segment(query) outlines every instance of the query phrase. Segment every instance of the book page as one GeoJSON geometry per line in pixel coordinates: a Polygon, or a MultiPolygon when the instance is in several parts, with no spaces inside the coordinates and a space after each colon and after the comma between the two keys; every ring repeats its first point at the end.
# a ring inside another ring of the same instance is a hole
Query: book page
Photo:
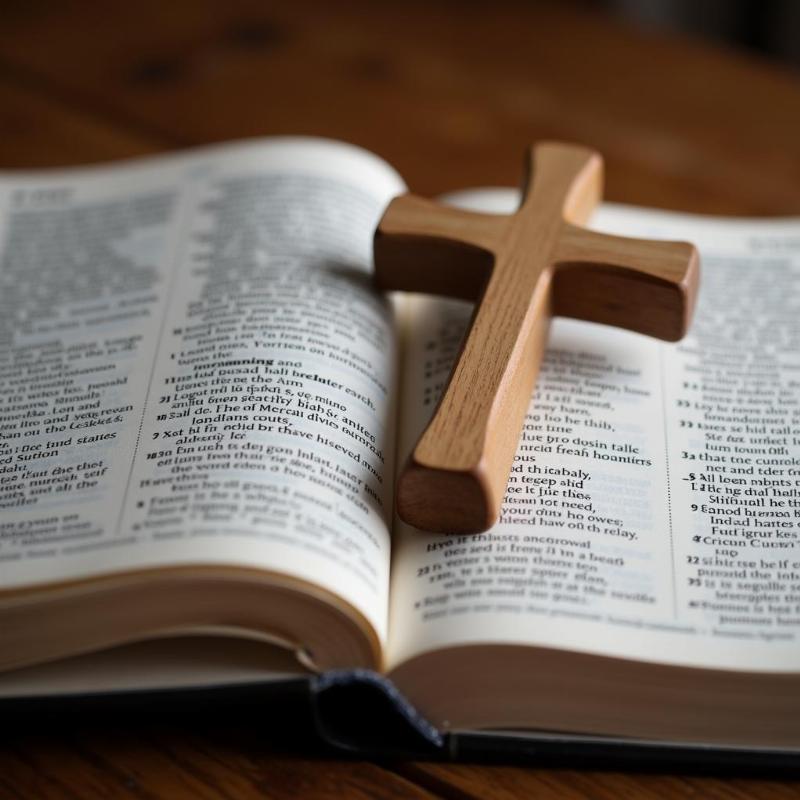
{"type": "MultiPolygon", "coordinates": [[[[389,667],[429,650],[472,643],[516,643],[696,667],[787,671],[800,670],[800,425],[800,223],[713,219],[609,206],[598,211],[592,227],[623,235],[695,241],[701,251],[703,288],[689,337],[676,345],[608,327],[569,319],[554,319],[547,354],[527,416],[498,525],[479,536],[433,536],[397,525],[392,581],[389,667]]],[[[401,454],[408,453],[427,421],[448,376],[472,308],[464,302],[417,298],[409,315],[401,454]]],[[[469,207],[511,212],[517,193],[494,190],[464,194],[458,200],[469,207]]]]}
{"type": "Polygon", "coordinates": [[[0,699],[30,696],[76,695],[96,693],[157,690],[192,687],[217,687],[234,684],[259,683],[290,680],[304,673],[292,651],[274,644],[237,635],[222,636],[198,631],[189,636],[159,637],[0,674],[0,699]]]}
{"type": "Polygon", "coordinates": [[[8,589],[123,570],[169,565],[224,564],[278,571],[334,592],[364,614],[381,637],[385,634],[394,446],[394,399],[397,362],[393,308],[370,284],[372,233],[385,204],[404,187],[392,168],[358,148],[316,140],[280,139],[221,147],[112,167],[3,177],[0,288],[0,588],[8,589]]]}

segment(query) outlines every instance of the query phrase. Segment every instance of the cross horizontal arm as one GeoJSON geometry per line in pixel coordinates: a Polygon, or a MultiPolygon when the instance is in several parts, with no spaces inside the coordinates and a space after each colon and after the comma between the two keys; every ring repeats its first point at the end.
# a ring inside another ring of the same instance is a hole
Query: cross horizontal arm
{"type": "Polygon", "coordinates": [[[392,200],[375,233],[374,243],[375,275],[378,287],[385,291],[399,290],[429,293],[474,300],[479,296],[490,274],[495,252],[503,238],[509,218],[505,216],[478,213],[441,205],[435,202],[411,195],[404,195],[392,200]]]}
{"type": "Polygon", "coordinates": [[[612,325],[672,341],[682,338],[688,328],[699,279],[699,258],[695,247],[688,243],[634,239],[602,234],[565,223],[554,257],[552,296],[554,314],[612,325]]]}

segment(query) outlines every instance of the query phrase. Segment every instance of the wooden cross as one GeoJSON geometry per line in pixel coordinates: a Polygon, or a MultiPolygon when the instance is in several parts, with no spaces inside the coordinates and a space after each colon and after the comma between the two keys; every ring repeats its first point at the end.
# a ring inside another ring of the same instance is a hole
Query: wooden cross
{"type": "Polygon", "coordinates": [[[522,203],[512,216],[478,213],[448,207],[411,195],[399,196],[389,205],[374,235],[375,277],[380,288],[437,294],[477,301],[471,325],[438,407],[397,481],[397,506],[400,517],[419,529],[445,533],[474,533],[486,530],[496,521],[545,346],[551,315],[561,315],[613,325],[672,341],[680,339],[687,329],[698,286],[699,258],[692,244],[631,239],[597,233],[582,227],[602,195],[602,158],[590,149],[558,143],[542,143],[529,149],[522,203]]]}

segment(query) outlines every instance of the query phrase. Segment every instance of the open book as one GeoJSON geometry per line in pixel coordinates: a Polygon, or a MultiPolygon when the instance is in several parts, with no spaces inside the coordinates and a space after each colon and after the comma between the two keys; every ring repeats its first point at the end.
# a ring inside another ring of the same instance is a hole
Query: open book
{"type": "MultiPolygon", "coordinates": [[[[388,201],[406,188],[394,170],[375,156],[347,145],[307,139],[274,139],[93,168],[2,175],[0,194],[0,696],[14,697],[98,690],[215,684],[355,667],[383,672],[427,719],[440,728],[567,731],[685,742],[792,748],[800,741],[800,222],[713,219],[606,206],[592,225],[622,235],[688,239],[699,245],[704,263],[701,298],[690,336],[677,346],[585,322],[558,319],[521,439],[500,521],[490,532],[474,537],[427,535],[393,519],[393,474],[429,417],[448,375],[472,309],[466,303],[428,297],[378,295],[370,284],[372,233],[388,201]]],[[[509,212],[518,198],[512,190],[483,190],[453,198],[468,207],[509,212]]]]}

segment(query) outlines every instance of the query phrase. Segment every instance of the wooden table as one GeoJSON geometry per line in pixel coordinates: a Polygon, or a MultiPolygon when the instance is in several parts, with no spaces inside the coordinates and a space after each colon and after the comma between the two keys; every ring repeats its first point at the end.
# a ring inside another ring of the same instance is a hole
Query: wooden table
{"type": "MultiPolygon", "coordinates": [[[[262,2],[194,0],[128,3],[30,0],[5,4],[0,14],[0,167],[33,167],[84,163],[245,136],[302,133],[337,137],[366,146],[389,159],[418,193],[434,193],[460,186],[515,183],[523,147],[529,141],[551,136],[591,144],[607,155],[607,196],[614,200],[712,213],[800,215],[800,81],[773,66],[690,42],[641,33],[572,6],[507,2],[482,5],[457,0],[374,5],[368,2],[292,2],[276,8],[262,2]]],[[[129,731],[123,721],[112,729],[5,730],[0,751],[0,798],[230,798],[281,797],[615,798],[683,796],[774,800],[799,796],[799,782],[428,764],[374,764],[289,755],[264,740],[256,728],[218,731],[212,723],[190,731],[162,724],[129,731]]]]}

